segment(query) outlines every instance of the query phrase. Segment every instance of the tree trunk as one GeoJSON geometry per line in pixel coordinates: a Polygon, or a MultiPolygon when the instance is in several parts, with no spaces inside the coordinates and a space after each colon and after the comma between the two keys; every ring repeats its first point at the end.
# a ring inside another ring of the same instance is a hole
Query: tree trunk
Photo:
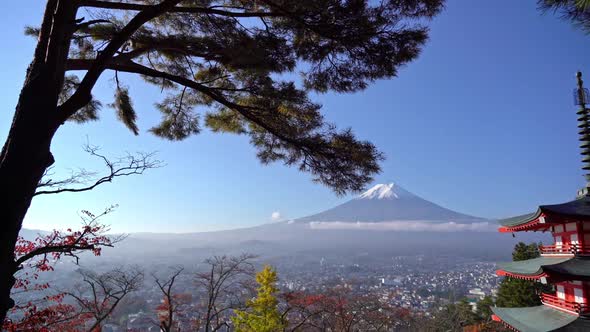
{"type": "Polygon", "coordinates": [[[44,79],[38,78],[23,88],[12,125],[0,159],[0,214],[1,221],[0,244],[0,321],[4,320],[7,312],[13,305],[10,295],[10,291],[15,282],[13,275],[18,270],[14,262],[14,251],[17,238],[37,185],[47,167],[53,163],[53,158],[50,152],[51,140],[58,126],[50,117],[55,117],[55,103],[52,104],[47,91],[43,84],[44,79]]]}
{"type": "Polygon", "coordinates": [[[27,73],[27,77],[20,95],[11,127],[0,156],[0,325],[4,320],[9,309],[15,305],[9,294],[15,282],[14,274],[17,270],[14,251],[19,232],[37,186],[45,171],[54,161],[50,148],[52,138],[61,124],[57,112],[58,95],[62,88],[65,72],[65,65],[70,45],[70,37],[75,27],[76,1],[64,0],[48,0],[34,57],[27,73]]]}

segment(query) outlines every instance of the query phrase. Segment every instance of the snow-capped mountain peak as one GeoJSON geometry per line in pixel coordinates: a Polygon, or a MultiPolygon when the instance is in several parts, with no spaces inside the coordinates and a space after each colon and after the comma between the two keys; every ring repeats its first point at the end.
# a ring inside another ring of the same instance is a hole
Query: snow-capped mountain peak
{"type": "Polygon", "coordinates": [[[410,193],[398,185],[395,185],[393,182],[388,184],[378,184],[374,186],[360,195],[357,199],[398,199],[401,197],[406,197],[415,196],[410,193]]]}
{"type": "Polygon", "coordinates": [[[393,183],[378,184],[351,200],[335,207],[313,215],[297,219],[296,222],[377,222],[416,221],[465,223],[485,220],[453,211],[426,200],[393,183]]]}

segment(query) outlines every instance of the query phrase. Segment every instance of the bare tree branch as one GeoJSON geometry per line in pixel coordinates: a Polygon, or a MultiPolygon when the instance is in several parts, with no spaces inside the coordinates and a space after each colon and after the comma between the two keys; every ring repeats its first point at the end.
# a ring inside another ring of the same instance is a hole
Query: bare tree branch
{"type": "Polygon", "coordinates": [[[46,194],[56,194],[66,192],[82,192],[91,190],[104,183],[111,182],[114,178],[118,177],[143,174],[147,170],[162,167],[164,163],[154,158],[155,153],[138,153],[135,155],[128,154],[128,155],[111,160],[104,155],[99,153],[99,147],[86,144],[84,150],[92,156],[101,160],[105,165],[109,173],[95,180],[96,173],[87,171],[83,169],[72,173],[68,178],[57,180],[50,178],[53,174],[49,168],[38,185],[34,196],[46,194]],[[86,185],[75,189],[67,186],[76,185],[86,185]],[[43,188],[43,190],[38,189],[43,188]]]}
{"type": "Polygon", "coordinates": [[[87,331],[91,332],[96,330],[113,311],[124,297],[130,293],[139,290],[143,285],[143,272],[138,268],[135,267],[130,269],[117,268],[105,273],[100,274],[90,271],[81,270],[79,272],[83,279],[84,284],[75,292],[70,291],[65,293],[74,299],[80,307],[83,313],[91,315],[94,319],[94,323],[87,331]]]}
{"type": "Polygon", "coordinates": [[[238,256],[216,256],[205,261],[208,266],[207,272],[197,273],[195,281],[200,288],[206,290],[206,296],[204,312],[202,314],[202,320],[204,324],[204,331],[209,332],[216,331],[226,325],[226,321],[225,313],[232,309],[238,308],[244,305],[244,300],[242,291],[247,290],[243,281],[253,278],[255,270],[251,261],[257,256],[250,254],[245,254],[238,256]]]}
{"type": "Polygon", "coordinates": [[[153,274],[152,275],[158,287],[162,293],[164,298],[164,305],[158,308],[166,312],[159,316],[159,323],[158,325],[163,332],[171,332],[176,323],[175,319],[179,309],[179,303],[177,303],[177,297],[173,290],[174,283],[180,274],[184,271],[184,267],[175,267],[171,275],[164,281],[153,274]]]}
{"type": "Polygon", "coordinates": [[[93,178],[97,176],[97,173],[85,170],[86,169],[71,170],[69,177],[61,179],[55,179],[52,177],[56,174],[53,172],[54,166],[51,166],[46,169],[43,176],[41,180],[37,185],[37,189],[51,187],[56,188],[61,188],[67,185],[72,185],[85,184],[93,178]]]}

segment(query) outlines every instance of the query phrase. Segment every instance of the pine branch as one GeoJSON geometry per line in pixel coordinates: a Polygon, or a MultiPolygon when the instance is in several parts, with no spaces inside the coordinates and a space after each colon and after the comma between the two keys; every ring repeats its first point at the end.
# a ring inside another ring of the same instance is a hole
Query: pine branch
{"type": "Polygon", "coordinates": [[[98,55],[88,70],[76,92],[63,104],[58,107],[58,112],[61,118],[61,122],[64,122],[80,108],[87,104],[91,99],[91,91],[100,76],[109,62],[116,53],[131,36],[134,33],[146,23],[170,10],[183,0],[165,0],[157,5],[147,6],[132,19],[129,22],[121,31],[114,35],[108,44],[98,55]]]}
{"type": "Polygon", "coordinates": [[[90,27],[91,25],[103,23],[112,23],[111,21],[104,19],[98,19],[94,20],[91,20],[86,22],[80,23],[76,25],[76,31],[90,27]]]}
{"type": "MultiPolygon", "coordinates": [[[[263,12],[259,11],[249,12],[236,12],[217,9],[210,7],[174,7],[168,11],[174,13],[208,14],[239,18],[256,17],[272,17],[283,16],[283,14],[271,12],[263,12]]],[[[80,7],[86,7],[121,10],[141,11],[153,6],[148,5],[129,3],[119,3],[102,1],[92,0],[84,0],[80,2],[80,7]]]]}
{"type": "MultiPolygon", "coordinates": [[[[288,119],[279,117],[274,110],[279,104],[266,106],[255,102],[246,104],[232,99],[221,91],[185,77],[153,69],[131,61],[123,63],[112,62],[105,64],[105,68],[122,72],[139,74],[146,77],[163,79],[192,89],[211,100],[240,115],[248,122],[252,124],[249,134],[261,148],[258,157],[265,163],[282,160],[288,165],[293,165],[297,163],[300,170],[308,171],[318,176],[313,180],[325,184],[333,188],[339,195],[348,190],[359,190],[371,179],[370,174],[380,171],[376,162],[384,157],[369,143],[356,141],[350,130],[336,132],[334,126],[322,123],[320,118],[317,122],[311,122],[307,131],[291,130],[296,124],[290,123],[288,119]],[[357,165],[352,161],[362,159],[367,161],[357,165]]],[[[84,70],[92,65],[92,60],[76,59],[68,63],[68,70],[84,70]]],[[[252,94],[253,98],[264,98],[264,91],[260,96],[252,94]]]]}
{"type": "MultiPolygon", "coordinates": [[[[109,63],[104,66],[107,69],[115,70],[123,72],[132,73],[158,78],[162,78],[193,89],[206,95],[227,108],[235,110],[247,119],[269,132],[281,140],[302,148],[304,148],[301,142],[290,138],[275,130],[263,121],[257,118],[251,111],[252,108],[244,105],[239,105],[229,100],[219,93],[215,89],[189,79],[179,76],[149,68],[131,61],[123,63],[109,63]]],[[[68,70],[86,70],[91,68],[93,61],[82,59],[72,59],[68,61],[68,70]]]]}

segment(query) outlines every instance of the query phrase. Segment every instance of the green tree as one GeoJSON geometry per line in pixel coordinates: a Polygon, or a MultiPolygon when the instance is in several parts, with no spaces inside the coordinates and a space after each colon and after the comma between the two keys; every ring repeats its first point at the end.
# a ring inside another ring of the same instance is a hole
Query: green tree
{"type": "Polygon", "coordinates": [[[479,317],[481,320],[486,322],[491,320],[492,313],[491,308],[494,304],[494,302],[491,296],[485,296],[484,298],[477,302],[477,308],[476,313],[479,317]]]}
{"type": "Polygon", "coordinates": [[[417,323],[413,330],[426,331],[438,331],[442,332],[453,331],[462,331],[464,327],[476,324],[479,322],[479,317],[473,311],[471,306],[466,298],[464,298],[457,302],[444,306],[442,310],[436,313],[432,319],[428,319],[422,322],[417,323]]]}
{"type": "Polygon", "coordinates": [[[7,310],[14,305],[10,293],[18,267],[15,263],[14,249],[21,226],[43,174],[55,160],[50,148],[53,139],[64,123],[97,120],[102,103],[91,95],[96,82],[107,72],[113,73],[114,102],[109,104],[122,122],[135,135],[141,131],[136,122],[137,116],[131,97],[132,88],[126,85],[122,73],[139,75],[148,83],[156,85],[166,94],[156,106],[163,119],[148,131],[164,139],[181,140],[201,130],[200,118],[213,131],[247,135],[263,163],[280,161],[312,174],[314,181],[325,184],[339,193],[361,189],[379,169],[378,161],[383,157],[371,143],[356,139],[350,129],[339,131],[322,117],[319,104],[309,100],[308,93],[334,91],[343,93],[359,91],[375,80],[397,76],[399,68],[416,58],[427,39],[428,29],[423,23],[441,11],[443,0],[386,0],[382,1],[338,0],[47,0],[40,26],[27,28],[26,33],[37,38],[37,44],[20,93],[10,130],[0,155],[0,218],[2,225],[0,236],[0,321],[4,320],[7,310]],[[288,79],[295,70],[302,73],[302,88],[288,79]]]}
{"type": "Polygon", "coordinates": [[[538,0],[538,5],[541,10],[545,12],[550,11],[557,13],[563,18],[572,22],[576,26],[582,29],[586,33],[590,33],[590,0],[538,0]]]}
{"type": "Polygon", "coordinates": [[[495,304],[491,296],[486,296],[477,303],[477,308],[475,312],[473,310],[467,299],[463,299],[456,303],[449,304],[445,306],[430,319],[415,322],[411,330],[424,331],[465,331],[465,327],[470,326],[474,328],[468,331],[509,331],[491,320],[492,312],[491,307],[495,304]]]}
{"type": "Polygon", "coordinates": [[[539,244],[535,243],[526,244],[522,242],[516,244],[512,254],[513,261],[520,261],[535,258],[540,256],[539,244]]]}
{"type": "Polygon", "coordinates": [[[459,302],[455,304],[455,309],[457,317],[460,322],[462,327],[463,326],[473,325],[479,322],[479,318],[473,310],[472,307],[466,298],[462,298],[459,302]]]}
{"type": "Polygon", "coordinates": [[[235,310],[236,316],[231,317],[237,332],[274,332],[281,331],[286,327],[287,323],[283,318],[278,309],[278,300],[276,296],[278,289],[276,286],[277,278],[277,274],[274,269],[267,265],[256,276],[256,280],[259,285],[257,297],[247,302],[246,306],[249,310],[245,311],[235,310]]]}
{"type": "Polygon", "coordinates": [[[538,283],[534,281],[524,280],[506,277],[501,283],[498,292],[496,304],[501,307],[523,307],[540,305],[539,290],[540,288],[538,283]]]}
{"type": "MultiPolygon", "coordinates": [[[[498,292],[496,304],[501,307],[518,307],[535,306],[541,304],[539,296],[540,291],[547,290],[548,286],[532,281],[506,277],[501,283],[498,292]]],[[[537,243],[526,244],[520,241],[515,247],[512,255],[514,261],[520,261],[535,258],[540,256],[540,252],[537,243]]]]}

